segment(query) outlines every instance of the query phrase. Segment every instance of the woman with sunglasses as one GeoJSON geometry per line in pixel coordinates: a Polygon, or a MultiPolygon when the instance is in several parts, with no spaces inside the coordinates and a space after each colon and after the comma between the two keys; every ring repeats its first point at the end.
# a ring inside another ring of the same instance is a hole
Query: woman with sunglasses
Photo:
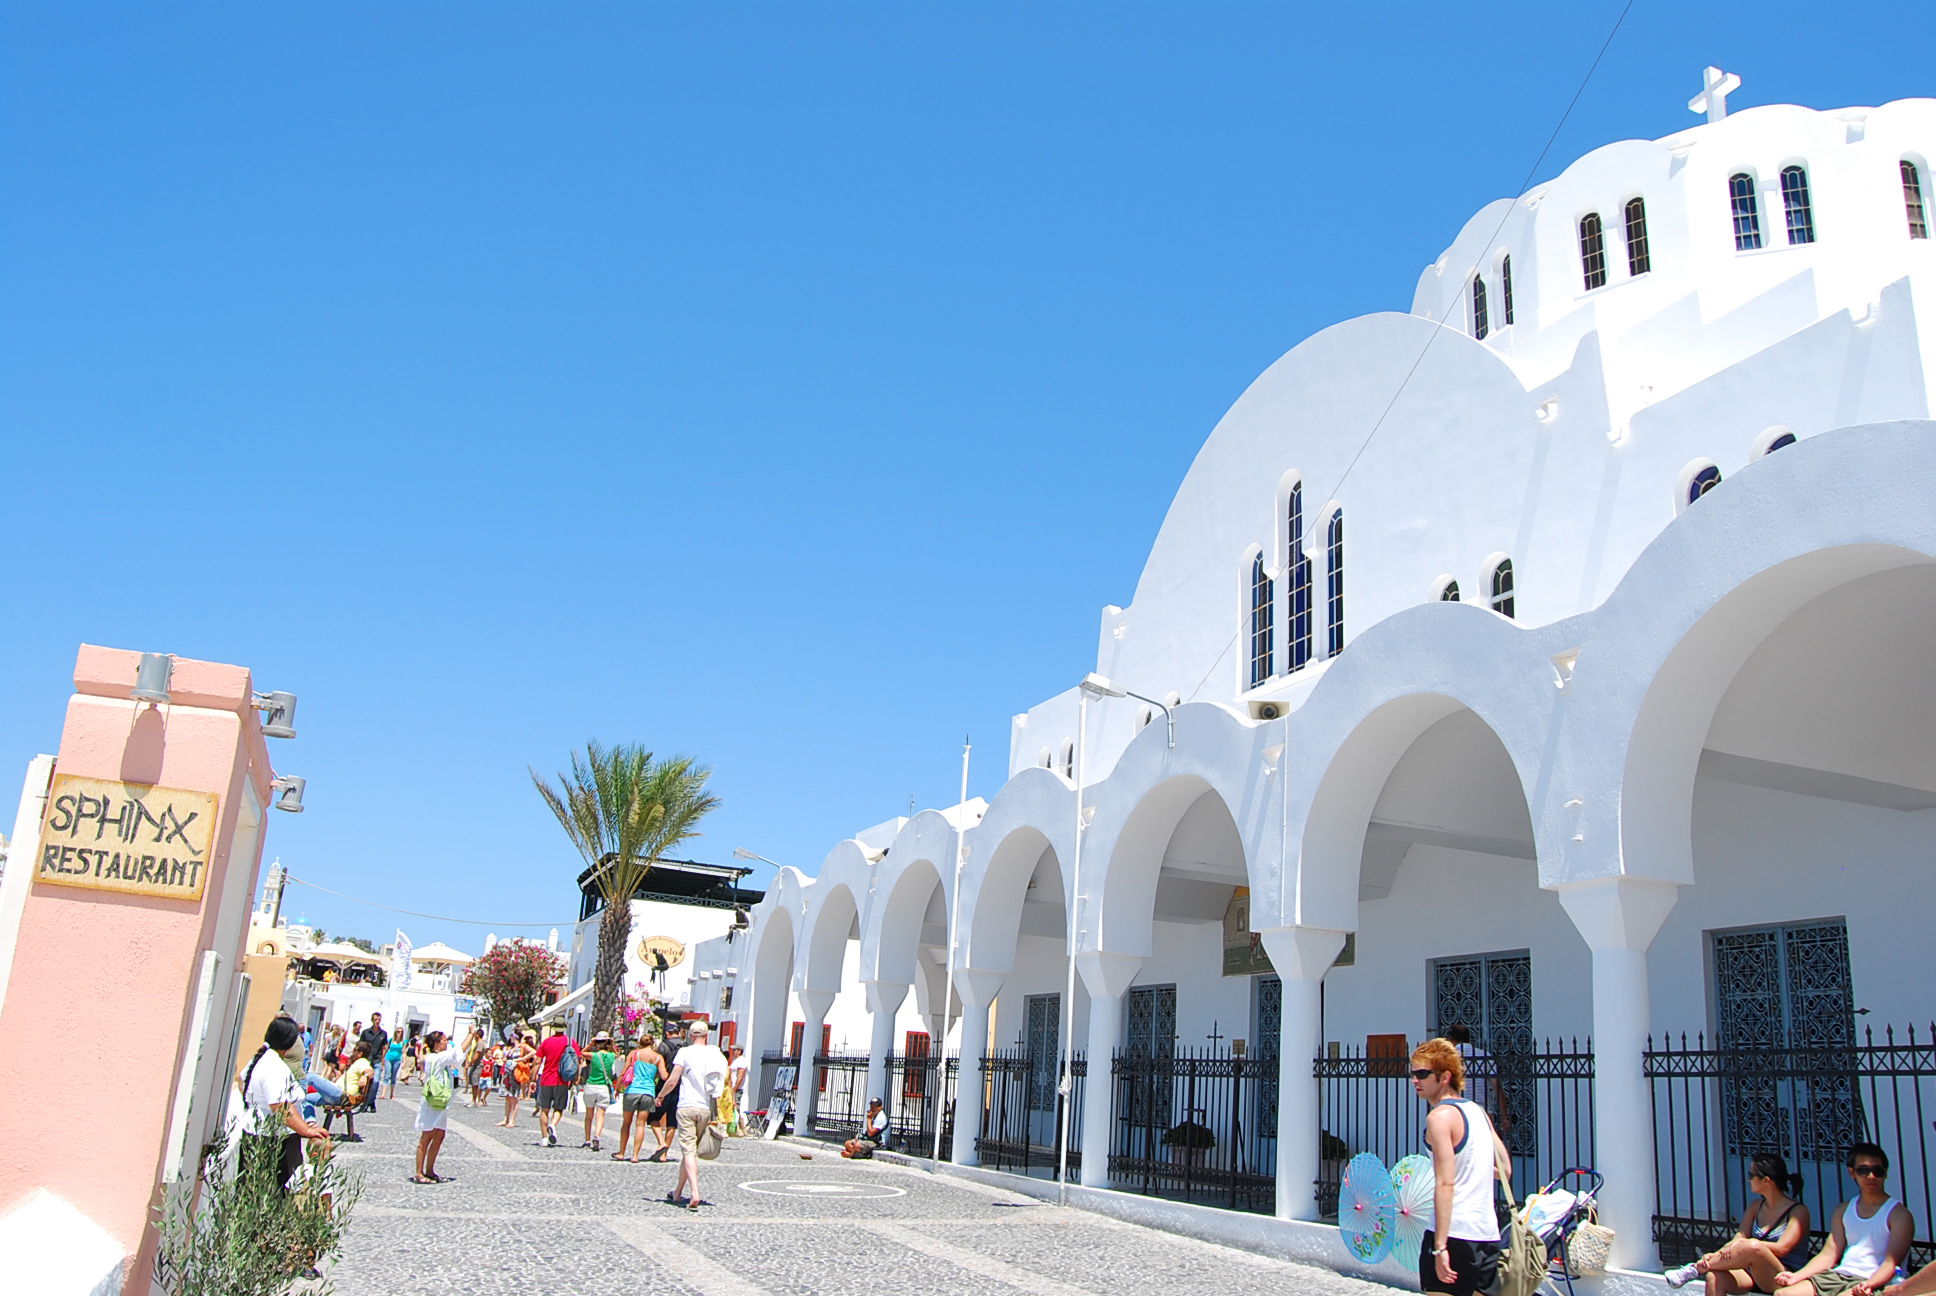
{"type": "Polygon", "coordinates": [[[1412,1054],[1410,1075],[1416,1092],[1429,1108],[1424,1134],[1435,1172],[1433,1229],[1425,1235],[1418,1268],[1422,1292],[1468,1296],[1495,1283],[1500,1253],[1499,1223],[1494,1207],[1494,1179],[1510,1177],[1510,1162],[1485,1110],[1463,1097],[1464,1063],[1457,1046],[1442,1037],[1425,1042],[1412,1054]]]}
{"type": "Polygon", "coordinates": [[[1854,1144],[1848,1158],[1849,1173],[1859,1189],[1859,1198],[1836,1208],[1828,1240],[1801,1269],[1776,1275],[1772,1285],[1787,1296],[1872,1296],[1892,1283],[1908,1252],[1916,1228],[1911,1211],[1887,1192],[1888,1157],[1878,1145],[1866,1142],[1854,1144]]]}
{"type": "Polygon", "coordinates": [[[1797,1200],[1801,1190],[1801,1177],[1790,1175],[1784,1159],[1776,1154],[1761,1154],[1752,1159],[1748,1181],[1749,1192],[1756,1196],[1743,1216],[1736,1236],[1724,1246],[1664,1275],[1669,1287],[1680,1288],[1700,1277],[1705,1279],[1706,1296],[1735,1296],[1746,1293],[1773,1293],[1776,1277],[1790,1268],[1799,1268],[1805,1256],[1800,1246],[1807,1237],[1811,1223],[1808,1208],[1797,1200]]]}

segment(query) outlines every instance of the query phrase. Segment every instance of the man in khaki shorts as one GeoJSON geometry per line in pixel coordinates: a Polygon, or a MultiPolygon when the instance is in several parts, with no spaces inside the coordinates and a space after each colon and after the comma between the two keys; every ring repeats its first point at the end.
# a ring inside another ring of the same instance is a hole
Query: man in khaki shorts
{"type": "Polygon", "coordinates": [[[681,1160],[678,1180],[666,1201],[695,1211],[703,1204],[698,1181],[698,1138],[714,1118],[715,1105],[725,1081],[727,1065],[723,1054],[711,1043],[709,1026],[702,1021],[693,1023],[688,1030],[689,1042],[681,1049],[666,1086],[677,1091],[676,1119],[681,1160]]]}

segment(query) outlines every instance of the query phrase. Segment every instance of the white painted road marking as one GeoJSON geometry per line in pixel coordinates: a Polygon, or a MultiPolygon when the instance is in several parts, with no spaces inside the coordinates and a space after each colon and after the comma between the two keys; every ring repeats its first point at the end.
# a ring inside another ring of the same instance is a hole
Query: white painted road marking
{"type": "Polygon", "coordinates": [[[880,1184],[793,1180],[746,1181],[738,1185],[742,1190],[765,1195],[788,1196],[816,1196],[873,1199],[907,1196],[907,1190],[880,1184]]]}

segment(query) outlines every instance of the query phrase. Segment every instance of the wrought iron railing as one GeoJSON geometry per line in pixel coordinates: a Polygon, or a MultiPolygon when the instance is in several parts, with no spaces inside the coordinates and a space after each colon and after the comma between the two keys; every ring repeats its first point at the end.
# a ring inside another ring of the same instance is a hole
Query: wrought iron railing
{"type": "MultiPolygon", "coordinates": [[[[1595,1063],[1590,1039],[1546,1040],[1534,1051],[1501,1051],[1476,1061],[1466,1091],[1485,1106],[1512,1154],[1515,1193],[1522,1198],[1570,1166],[1593,1166],[1595,1154],[1593,1087],[1595,1063]]],[[[1334,1215],[1344,1166],[1354,1154],[1371,1151],[1388,1165],[1409,1153],[1424,1152],[1422,1133],[1426,1111],[1410,1080],[1408,1055],[1372,1056],[1348,1049],[1340,1056],[1315,1059],[1314,1072],[1319,1088],[1320,1158],[1317,1185],[1319,1211],[1326,1219],[1334,1215]]]]}
{"type": "Polygon", "coordinates": [[[1920,1035],[1913,1024],[1900,1035],[1890,1026],[1880,1038],[1867,1028],[1858,1046],[1711,1048],[1702,1036],[1650,1041],[1643,1065],[1651,1086],[1656,1170],[1654,1236],[1665,1264],[1683,1263],[1732,1236],[1748,1203],[1747,1172],[1753,1157],[1766,1151],[1783,1157],[1791,1173],[1800,1175],[1815,1234],[1808,1246],[1819,1246],[1836,1207],[1855,1194],[1845,1167],[1850,1145],[1861,1140],[1882,1146],[1891,1164],[1889,1191],[1907,1204],[1918,1221],[1910,1268],[1936,1260],[1931,1171],[1936,1155],[1936,1024],[1920,1035]]]}
{"type": "Polygon", "coordinates": [[[944,1070],[939,1065],[940,1060],[932,1055],[894,1056],[888,1060],[885,1105],[888,1112],[894,1149],[914,1155],[933,1156],[938,1111],[941,1123],[941,1158],[951,1159],[959,1059],[948,1057],[944,1070]]]}
{"type": "MultiPolygon", "coordinates": [[[[989,1051],[982,1060],[981,1075],[984,1091],[983,1117],[975,1148],[984,1167],[1054,1178],[1060,1163],[1064,1100],[1059,1091],[1061,1057],[1038,1058],[1021,1048],[989,1051]]],[[[1067,1097],[1069,1142],[1067,1162],[1072,1179],[1081,1166],[1081,1128],[1087,1061],[1078,1052],[1072,1063],[1072,1093],[1067,1097]]]]}
{"type": "MultiPolygon", "coordinates": [[[[813,1127],[815,1132],[852,1136],[859,1133],[864,1126],[868,1103],[867,1078],[869,1059],[866,1054],[817,1054],[813,1060],[820,1087],[813,1110],[813,1127]]],[[[796,1108],[806,1101],[804,1094],[796,1103],[796,1108]]]]}
{"type": "Polygon", "coordinates": [[[1112,1186],[1130,1191],[1253,1212],[1271,1213],[1275,1198],[1278,1061],[1274,1055],[1241,1056],[1208,1047],[1155,1056],[1118,1050],[1112,1061],[1114,1104],[1108,1165],[1112,1186]]]}

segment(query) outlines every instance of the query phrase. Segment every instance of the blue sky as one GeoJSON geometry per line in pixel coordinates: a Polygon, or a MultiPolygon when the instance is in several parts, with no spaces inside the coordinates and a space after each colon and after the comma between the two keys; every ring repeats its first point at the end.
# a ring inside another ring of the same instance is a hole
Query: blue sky
{"type": "MultiPolygon", "coordinates": [[[[0,760],[11,770],[54,744],[80,641],[237,662],[301,698],[299,739],[273,748],[283,770],[309,778],[308,814],[274,817],[270,846],[299,877],[406,909],[541,926],[574,917],[577,862],[528,783],[592,737],[700,757],[725,803],[691,853],[723,863],[736,845],[812,870],[840,837],[906,810],[954,800],[962,735],[975,738],[974,792],[1000,787],[1011,714],[1071,685],[1092,663],[1099,608],[1126,600],[1172,493],[1216,418],[1273,358],[1332,321],[1407,305],[1418,274],[1484,202],[1518,189],[1621,7],[1581,4],[821,4],[5,5],[0,12],[7,216],[0,230],[0,420],[7,490],[0,760]]],[[[1743,75],[1735,106],[1787,101],[1828,108],[1930,93],[1931,6],[1875,5],[1854,23],[1819,5],[1688,6],[1638,0],[1539,175],[1597,145],[1681,129],[1707,62],[1743,75]]],[[[481,946],[483,929],[407,918],[292,888],[289,908],[336,932],[481,946]]]]}

